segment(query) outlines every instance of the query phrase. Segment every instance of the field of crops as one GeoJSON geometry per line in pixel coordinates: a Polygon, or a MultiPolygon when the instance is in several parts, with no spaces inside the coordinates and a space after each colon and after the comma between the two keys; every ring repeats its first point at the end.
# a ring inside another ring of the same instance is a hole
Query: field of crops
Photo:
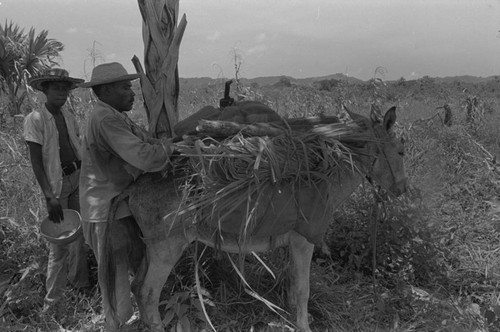
{"type": "MultiPolygon", "coordinates": [[[[285,79],[268,86],[233,84],[234,97],[262,101],[286,117],[316,116],[322,114],[343,116],[342,105],[360,114],[367,114],[372,106],[383,111],[397,105],[397,132],[405,141],[405,162],[411,189],[400,198],[379,197],[367,182],[333,216],[325,241],[329,256],[320,247],[315,254],[311,278],[310,319],[312,330],[322,331],[500,331],[500,187],[500,167],[496,157],[500,155],[500,82],[494,80],[476,84],[460,82],[438,83],[429,77],[413,81],[385,82],[377,79],[358,86],[335,80],[309,86],[297,85],[285,79]]],[[[0,125],[0,331],[101,331],[103,327],[99,291],[83,297],[68,288],[65,310],[55,319],[46,322],[39,314],[45,292],[44,283],[48,249],[38,230],[38,221],[46,214],[21,136],[21,119],[6,117],[0,125]]],[[[201,285],[210,297],[206,304],[211,321],[219,331],[293,331],[293,316],[286,312],[287,250],[278,250],[262,256],[275,275],[275,280],[258,261],[251,257],[245,259],[246,280],[254,290],[284,310],[276,313],[246,293],[227,259],[206,251],[199,261],[201,285]]],[[[193,250],[188,250],[176,267],[163,291],[161,308],[170,331],[197,331],[207,327],[198,302],[194,274],[193,250]]],[[[202,87],[182,86],[179,101],[180,117],[184,118],[206,105],[216,106],[223,95],[224,81],[202,87]]],[[[78,91],[70,103],[82,122],[92,103],[87,92],[78,91]]],[[[130,115],[137,122],[147,125],[139,91],[136,104],[130,115]]],[[[37,104],[42,97],[33,96],[32,103],[37,104]]],[[[143,328],[137,323],[134,328],[139,331],[143,328]]],[[[95,264],[92,275],[96,279],[95,264]]]]}

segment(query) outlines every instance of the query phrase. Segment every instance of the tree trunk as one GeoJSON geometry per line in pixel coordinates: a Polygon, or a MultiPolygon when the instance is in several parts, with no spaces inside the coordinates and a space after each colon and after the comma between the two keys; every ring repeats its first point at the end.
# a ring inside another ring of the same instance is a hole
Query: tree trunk
{"type": "Polygon", "coordinates": [[[177,26],[179,0],[138,0],[139,7],[143,20],[143,30],[145,73],[136,56],[133,61],[137,71],[143,74],[141,81],[141,85],[148,118],[150,132],[156,137],[173,137],[173,126],[178,122],[178,110],[177,106],[179,90],[178,70],[177,65],[181,40],[187,23],[185,14],[177,26]]]}

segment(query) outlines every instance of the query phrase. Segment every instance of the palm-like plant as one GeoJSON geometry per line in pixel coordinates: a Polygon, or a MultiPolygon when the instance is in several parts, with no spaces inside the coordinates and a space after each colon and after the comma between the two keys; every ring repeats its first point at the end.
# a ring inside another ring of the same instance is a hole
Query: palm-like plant
{"type": "Polygon", "coordinates": [[[48,38],[48,30],[43,30],[38,35],[32,26],[27,34],[17,25],[5,22],[4,26],[0,25],[0,91],[6,92],[10,102],[10,114],[13,115],[20,113],[22,103],[26,97],[27,89],[26,89],[29,78],[40,74],[53,66],[58,64],[56,60],[59,58],[59,53],[64,49],[64,45],[60,42],[56,40],[48,38]]]}

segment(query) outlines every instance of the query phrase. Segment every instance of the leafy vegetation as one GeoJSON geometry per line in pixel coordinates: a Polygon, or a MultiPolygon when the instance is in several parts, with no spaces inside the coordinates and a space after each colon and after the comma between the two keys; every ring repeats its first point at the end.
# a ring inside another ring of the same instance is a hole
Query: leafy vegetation
{"type": "MultiPolygon", "coordinates": [[[[333,216],[323,247],[315,253],[311,277],[310,317],[312,329],[321,331],[500,331],[500,299],[497,287],[500,280],[499,226],[500,214],[500,170],[496,157],[500,152],[499,138],[500,90],[499,82],[469,83],[459,81],[447,83],[427,77],[414,81],[385,82],[379,79],[357,84],[340,80],[302,86],[284,78],[271,85],[250,84],[239,86],[239,97],[263,101],[286,117],[344,114],[344,106],[364,115],[372,108],[384,110],[394,105],[398,107],[397,133],[406,141],[405,162],[411,187],[408,193],[399,199],[391,198],[366,182],[333,216]],[[451,112],[451,119],[445,120],[447,109],[451,112]]],[[[0,130],[0,203],[0,325],[10,331],[52,331],[64,328],[76,331],[103,331],[99,292],[83,296],[68,288],[65,305],[58,317],[48,320],[39,314],[43,297],[47,248],[38,231],[38,222],[45,212],[21,136],[21,126],[18,118],[10,117],[0,130]]],[[[227,256],[193,245],[178,263],[163,290],[161,308],[169,331],[195,331],[209,328],[203,310],[207,310],[211,323],[220,331],[294,331],[286,301],[288,254],[284,248],[261,256],[274,276],[254,257],[248,256],[243,259],[245,279],[258,294],[284,310],[273,311],[246,291],[232,266],[240,257],[227,256]]],[[[224,82],[199,87],[182,78],[180,101],[181,118],[207,105],[217,105],[223,94],[224,82]]],[[[93,103],[87,91],[77,90],[70,103],[82,121],[93,103]]],[[[140,123],[146,125],[140,92],[131,116],[140,123]]],[[[33,94],[33,107],[42,100],[33,94]]],[[[133,327],[140,331],[143,327],[134,322],[133,327]]],[[[8,101],[0,100],[3,108],[8,101]]]]}
{"type": "MultiPolygon", "coordinates": [[[[56,61],[64,47],[62,43],[56,40],[48,38],[48,30],[42,30],[38,35],[33,27],[26,34],[23,29],[11,22],[0,26],[0,92],[5,92],[9,99],[8,107],[4,108],[9,110],[11,115],[19,114],[24,101],[27,96],[27,88],[26,83],[29,78],[39,75],[58,63],[56,61]]],[[[0,107],[0,124],[4,115],[0,107]]]]}

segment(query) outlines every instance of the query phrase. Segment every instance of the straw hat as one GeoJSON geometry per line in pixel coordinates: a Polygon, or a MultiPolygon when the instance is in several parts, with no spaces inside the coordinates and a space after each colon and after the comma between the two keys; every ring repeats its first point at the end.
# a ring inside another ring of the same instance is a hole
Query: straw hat
{"type": "Polygon", "coordinates": [[[140,77],[140,74],[128,74],[125,68],[121,64],[116,62],[111,62],[113,63],[108,63],[99,65],[94,68],[92,72],[91,80],[78,86],[86,88],[98,85],[106,84],[123,81],[129,81],[134,80],[140,77]]]}
{"type": "Polygon", "coordinates": [[[47,71],[40,77],[33,78],[29,81],[29,85],[31,85],[35,90],[43,91],[42,83],[47,82],[67,82],[71,83],[70,89],[74,89],[79,86],[76,85],[85,81],[83,79],[75,78],[70,77],[68,71],[64,69],[58,68],[52,68],[47,71]]]}

